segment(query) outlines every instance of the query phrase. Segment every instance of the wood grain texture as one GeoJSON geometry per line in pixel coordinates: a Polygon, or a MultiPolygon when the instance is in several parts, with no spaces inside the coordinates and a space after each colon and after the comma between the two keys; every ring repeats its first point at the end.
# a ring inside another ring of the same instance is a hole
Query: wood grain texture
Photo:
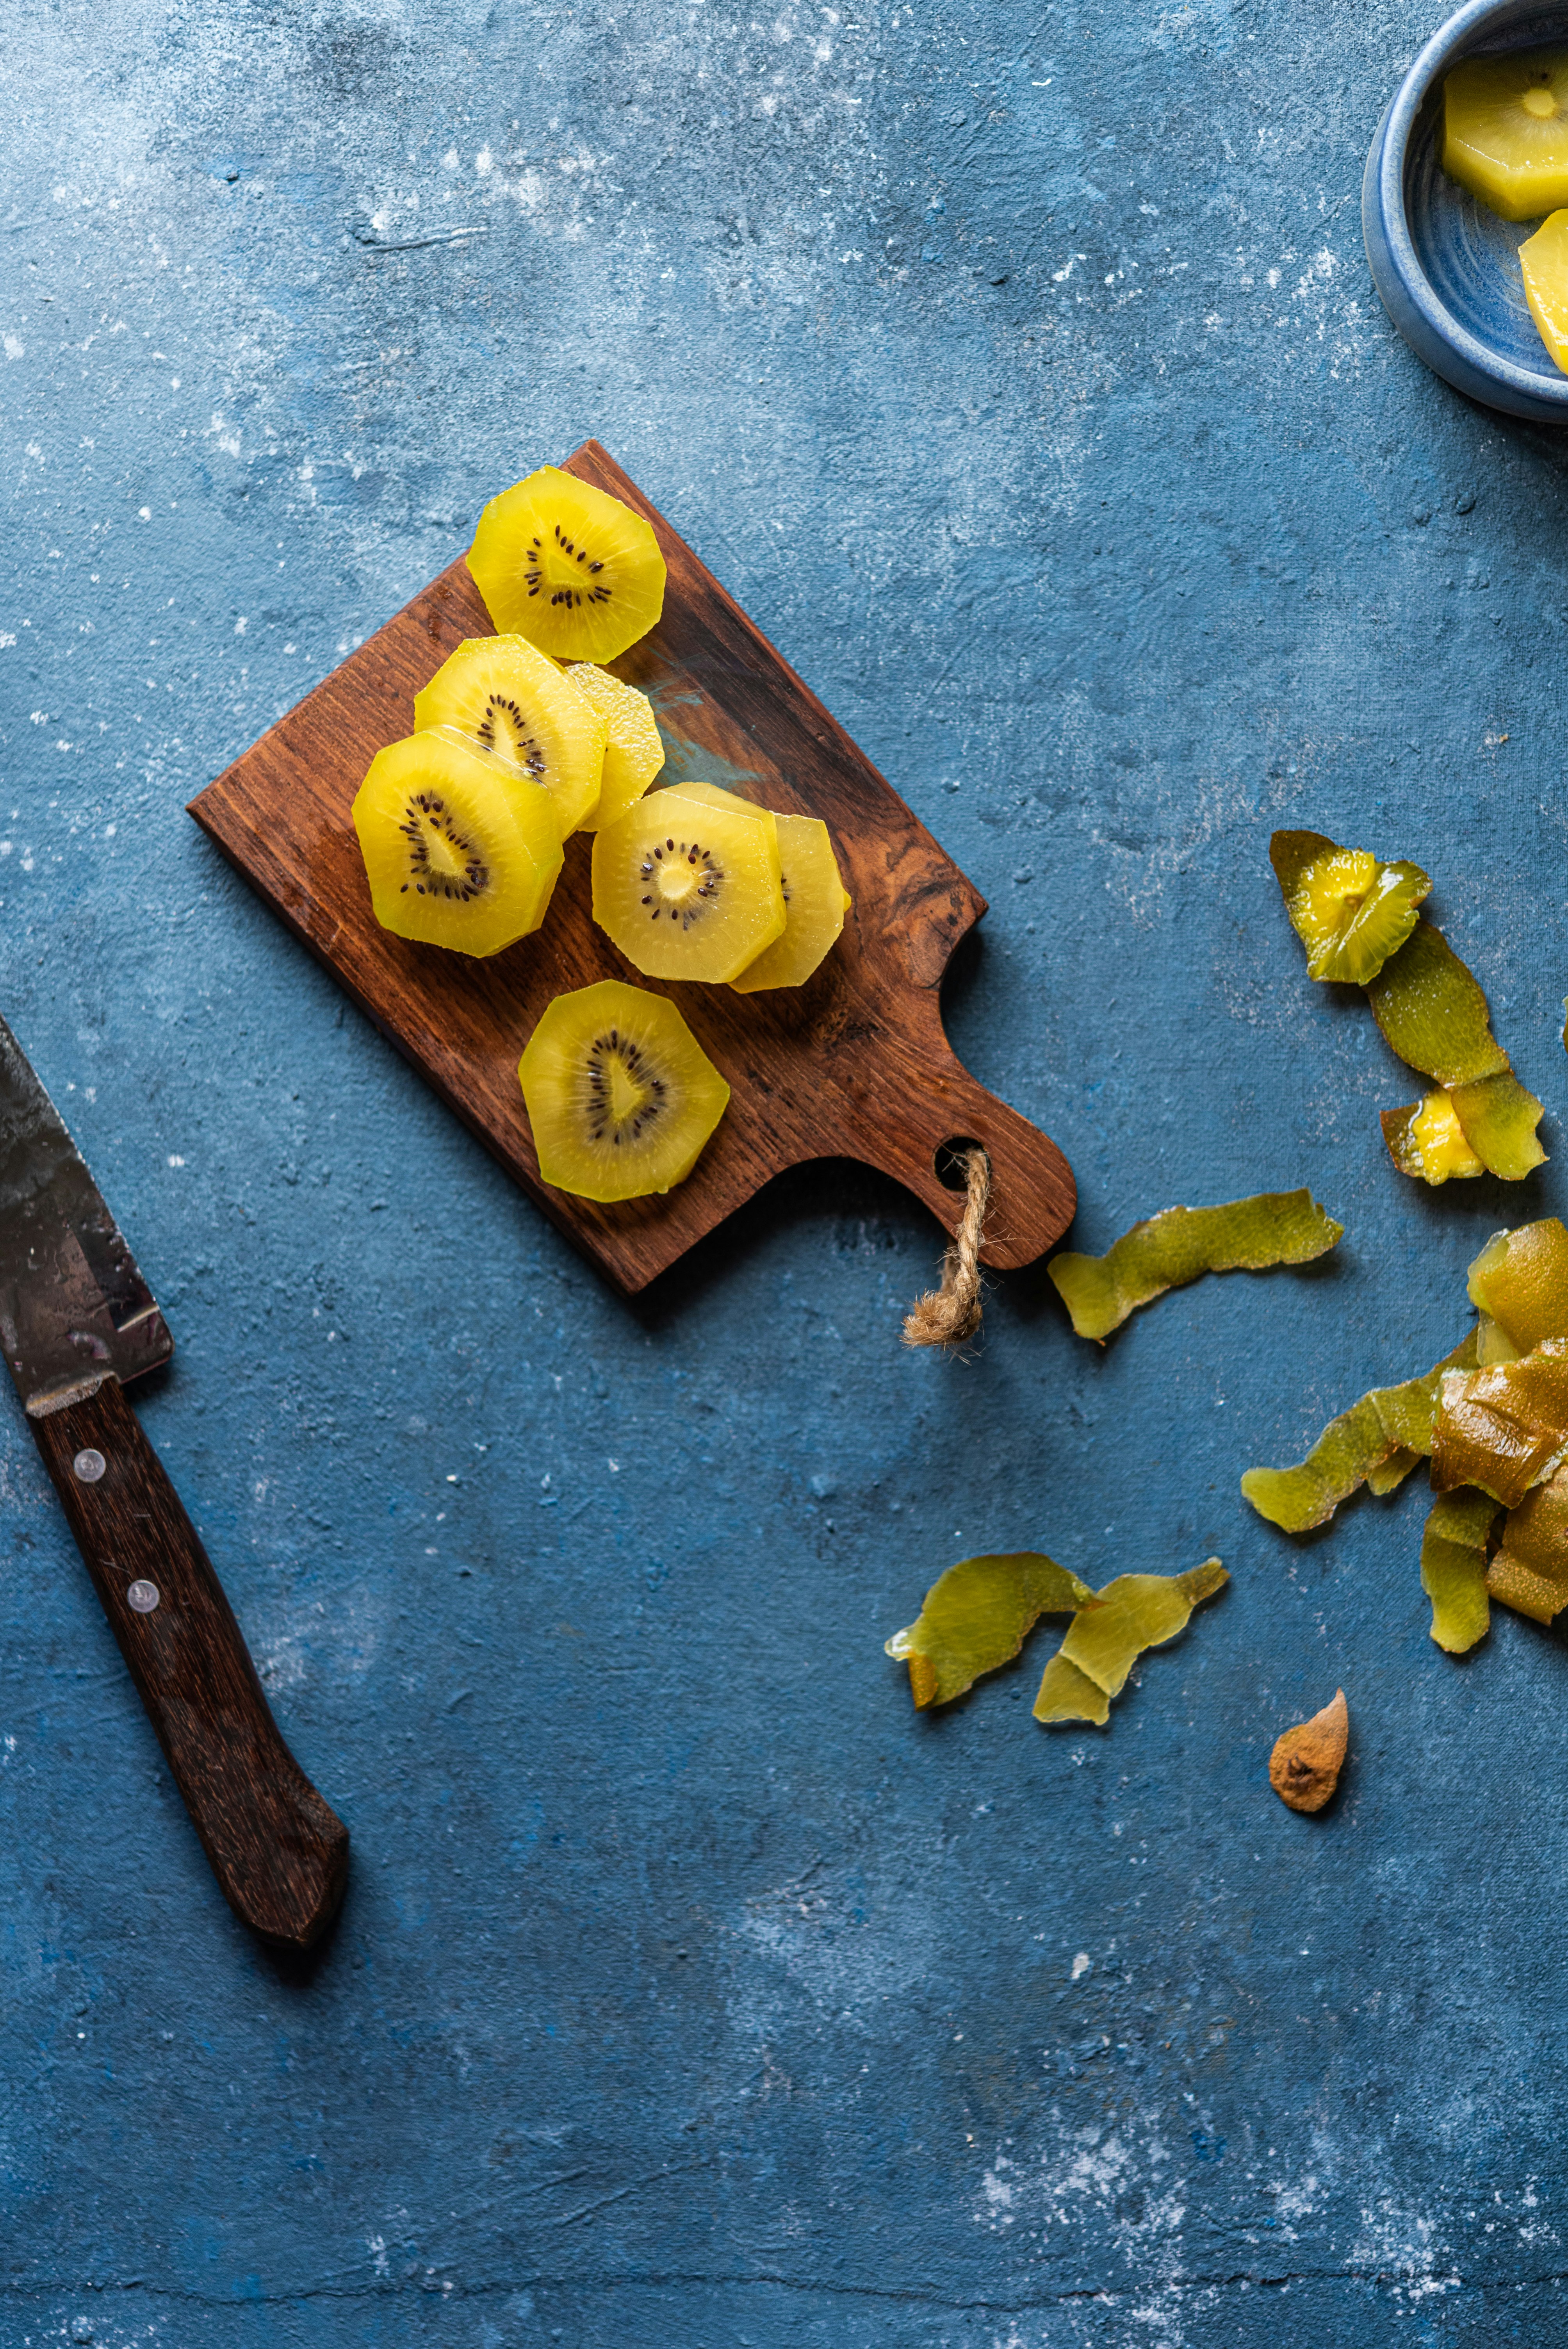
{"type": "Polygon", "coordinates": [[[340,1906],[347,1868],[348,1832],[302,1772],[276,1727],[234,1616],[189,1517],[116,1379],[109,1376],[90,1398],[28,1421],[105,1611],[221,1888],[237,1916],[269,1940],[303,1950],[317,1939],[340,1906]],[[85,1483],[73,1472],[76,1456],[88,1449],[100,1454],[107,1466],[98,1482],[85,1483]],[[151,1612],[137,1612],[127,1595],[139,1579],[154,1584],[160,1598],[151,1612]]]}
{"type": "Polygon", "coordinates": [[[494,632],[464,562],[456,562],[191,804],[197,822],[560,1226],[627,1293],[641,1288],[784,1167],[812,1158],[846,1155],[892,1174],[951,1228],[959,1203],[934,1171],[938,1147],[954,1137],[980,1141],[993,1160],[992,1206],[983,1261],[1002,1269],[1030,1263],[1060,1237],[1075,1211],[1073,1177],[1055,1143],[970,1077],[946,1041],[937,993],[951,954],[985,903],[837,723],[604,450],[589,441],[566,464],[650,520],[670,570],[661,624],[613,666],[653,698],[671,758],[661,782],[707,775],[773,807],[826,820],[854,904],[839,944],[803,988],[740,997],[727,988],[661,984],[733,1089],[729,1110],[690,1178],[669,1195],[604,1207],[542,1185],[515,1070],[524,1043],[552,997],[612,976],[646,986],[590,918],[590,840],[575,835],[542,931],[483,962],[401,940],[377,926],[351,822],[351,802],[375,750],[412,730],[412,698],[463,638],[494,632]]]}

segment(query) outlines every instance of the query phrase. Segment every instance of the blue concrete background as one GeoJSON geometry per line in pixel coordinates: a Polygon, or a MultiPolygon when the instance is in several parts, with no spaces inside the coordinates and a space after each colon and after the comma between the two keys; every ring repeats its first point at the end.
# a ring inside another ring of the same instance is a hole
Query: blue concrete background
{"type": "Polygon", "coordinates": [[[1462,1268],[1493,1227],[1563,1206],[1565,444],[1467,407],[1415,364],[1376,306],[1357,241],[1357,175],[1380,107],[1436,11],[1203,0],[1129,6],[645,0],[640,8],[62,0],[8,12],[0,181],[0,434],[8,552],[0,599],[0,1004],[66,1110],[170,1317],[176,1366],[138,1405],[218,1560],[288,1735],[356,1838],[346,1916],[316,1963],[270,1959],[223,1910],[15,1410],[0,1410],[5,1634],[0,1658],[0,2342],[175,2349],[1270,2349],[1555,2338],[1563,2260],[1563,1640],[1507,1615],[1463,1665],[1430,1645],[1417,1567],[1424,1480],[1295,1545],[1245,1511],[1241,1469],[1287,1458],[1367,1384],[1426,1368],[1466,1327],[1462,1268]],[[1205,1283],[1140,1315],[1102,1355],[1071,1338],[1043,1274],[999,1283],[966,1366],[901,1351],[897,1323],[939,1253],[930,1219],[879,1177],[830,1164],[783,1180],[636,1306],[609,1294],[217,860],[182,804],[464,544],[485,497],[593,432],[624,461],[993,900],[946,998],[965,1058],[1069,1154],[1090,1248],[1153,1208],[1307,1181],[1349,1229],[1318,1268],[1205,1283]],[[1359,1002],[1308,985],[1265,860],[1275,823],[1309,823],[1418,861],[1548,1118],[1542,1174],[1425,1195],[1390,1171],[1376,1114],[1413,1094],[1359,1002]],[[880,1644],[959,1555],[1037,1543],[1091,1579],[1224,1555],[1233,1585],[1142,1671],[1102,1733],[1041,1732],[1027,1709],[1051,1634],[944,1717],[917,1718],[880,1644]],[[1344,1797],[1320,1822],[1287,1815],[1264,1780],[1274,1736],[1345,1685],[1354,1730],[1344,1797]]]}

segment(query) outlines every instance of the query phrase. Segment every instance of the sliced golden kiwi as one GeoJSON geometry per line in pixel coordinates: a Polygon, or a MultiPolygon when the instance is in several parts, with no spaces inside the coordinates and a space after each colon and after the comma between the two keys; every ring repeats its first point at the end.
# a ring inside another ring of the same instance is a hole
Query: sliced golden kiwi
{"type": "Polygon", "coordinates": [[[779,839],[778,820],[773,812],[713,781],[687,781],[665,787],[666,793],[674,793],[682,801],[712,810],[728,811],[763,825],[777,848],[779,839]]]}
{"type": "Polygon", "coordinates": [[[377,922],[397,935],[482,957],[493,954],[541,926],[563,860],[551,795],[521,771],[479,749],[454,729],[426,730],[385,748],[374,758],[352,810],[377,922]]]}
{"type": "Polygon", "coordinates": [[[593,857],[593,916],[635,968],[650,977],[721,983],[735,977],[784,930],[785,917],[776,828],[766,810],[707,804],[684,791],[665,790],[640,802],[594,836],[593,857]]]}
{"type": "Polygon", "coordinates": [[[614,658],[655,626],[661,615],[667,570],[650,524],[606,492],[553,467],[544,467],[487,503],[467,558],[497,631],[520,633],[557,660],[603,663],[614,658]]]}
{"type": "Polygon", "coordinates": [[[814,972],[840,936],[851,899],[844,888],[827,825],[818,819],[781,812],[776,819],[786,917],[785,932],[729,983],[742,993],[798,987],[814,972]]]}
{"type": "Polygon", "coordinates": [[[603,719],[606,731],[603,785],[597,808],[581,822],[580,830],[595,831],[613,822],[643,796],[665,763],[665,750],[649,697],[593,663],[577,663],[564,672],[603,719]]]}
{"type": "Polygon", "coordinates": [[[716,1128],[729,1100],[729,1087],[699,1047],[675,1004],[623,981],[605,981],[556,998],[542,1015],[521,1059],[519,1073],[543,1182],[603,1204],[667,1190],[686,1178],[716,1128]]]}
{"type": "Polygon", "coordinates": [[[548,792],[555,806],[562,838],[593,816],[599,799],[604,761],[605,730],[602,717],[554,664],[522,636],[465,639],[414,699],[416,730],[455,727],[484,751],[496,753],[548,792]]]}
{"type": "Polygon", "coordinates": [[[713,808],[727,809],[765,821],[773,830],[780,856],[781,887],[786,905],[786,926],[780,936],[759,953],[730,984],[742,993],[799,986],[814,971],[841,935],[844,916],[853,902],[844,890],[828,829],[820,820],[791,814],[777,814],[717,783],[700,781],[669,787],[682,797],[713,808]]]}

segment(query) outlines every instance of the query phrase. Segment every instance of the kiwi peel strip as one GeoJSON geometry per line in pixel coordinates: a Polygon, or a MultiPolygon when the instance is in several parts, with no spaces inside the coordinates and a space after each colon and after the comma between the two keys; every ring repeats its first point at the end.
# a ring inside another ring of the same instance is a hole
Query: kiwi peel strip
{"type": "Polygon", "coordinates": [[[1253,1468],[1242,1476],[1241,1491],[1258,1513],[1288,1533],[1304,1533],[1331,1518],[1338,1506],[1364,1483],[1381,1494],[1393,1490],[1419,1457],[1431,1455],[1441,1381],[1445,1373],[1475,1367],[1479,1335],[1474,1330],[1425,1376],[1369,1392],[1327,1425],[1303,1462],[1286,1469],[1253,1468]]]}
{"type": "Polygon", "coordinates": [[[1429,1513],[1423,1533],[1420,1555],[1420,1582],[1431,1603],[1430,1639],[1449,1653],[1464,1653],[1480,1640],[1491,1628],[1487,1578],[1487,1547],[1500,1507],[1491,1495],[1470,1487],[1439,1496],[1429,1513]]]}
{"type": "Polygon", "coordinates": [[[1166,1643],[1183,1631],[1195,1608],[1230,1579],[1219,1557],[1212,1557],[1194,1569],[1177,1576],[1132,1575],[1117,1578],[1097,1594],[1095,1606],[1077,1611],[1057,1654],[1047,1662],[1033,1710],[1035,1719],[1047,1723],[1085,1721],[1102,1726],[1108,1722],[1110,1702],[1122,1692],[1133,1665],[1148,1649],[1166,1643]]]}
{"type": "Polygon", "coordinates": [[[1489,1596],[1540,1622],[1548,1623],[1568,1605],[1568,1472],[1560,1471],[1547,1482],[1537,1485],[1505,1518],[1501,1542],[1486,1571],[1489,1596]]]}
{"type": "Polygon", "coordinates": [[[1481,1316],[1474,1331],[1424,1379],[1370,1392],[1326,1428],[1305,1462],[1290,1471],[1253,1470],[1243,1480],[1243,1491],[1260,1513],[1293,1533],[1324,1522],[1358,1482],[1385,1492],[1402,1480],[1423,1452],[1431,1454],[1434,1499],[1423,1529],[1419,1575],[1431,1608],[1430,1637],[1447,1653],[1464,1654],[1487,1635],[1493,1599],[1545,1625],[1568,1608],[1568,1227],[1552,1216],[1494,1235],[1469,1267],[1468,1294],[1481,1316]]]}
{"type": "Polygon", "coordinates": [[[1093,1592],[1078,1578],[1041,1553],[989,1554],[963,1561],[945,1571],[926,1594],[919,1618],[883,1643],[886,1655],[908,1664],[912,1694],[916,1709],[949,1702],[967,1691],[976,1679],[1001,1667],[1018,1654],[1026,1637],[1044,1613],[1068,1613],[1097,1604],[1093,1592]]]}
{"type": "Polygon", "coordinates": [[[1441,933],[1418,912],[1431,885],[1419,866],[1381,863],[1368,852],[1344,848],[1319,833],[1275,832],[1269,853],[1291,920],[1307,950],[1309,976],[1363,984],[1385,1039],[1401,1060],[1435,1081],[1439,1091],[1419,1102],[1382,1113],[1384,1138],[1397,1170],[1432,1185],[1488,1171],[1504,1180],[1520,1180],[1546,1158],[1535,1133],[1544,1105],[1514,1077],[1508,1056],[1493,1037],[1485,992],[1441,933]]]}
{"type": "Polygon", "coordinates": [[[1179,1206],[1137,1224],[1101,1257],[1069,1252],[1057,1256],[1047,1268],[1079,1336],[1103,1342],[1132,1312],[1173,1288],[1187,1285],[1206,1272],[1262,1269],[1311,1261],[1335,1247],[1345,1230],[1304,1188],[1287,1193],[1256,1195],[1222,1206],[1191,1210],[1179,1206]]]}

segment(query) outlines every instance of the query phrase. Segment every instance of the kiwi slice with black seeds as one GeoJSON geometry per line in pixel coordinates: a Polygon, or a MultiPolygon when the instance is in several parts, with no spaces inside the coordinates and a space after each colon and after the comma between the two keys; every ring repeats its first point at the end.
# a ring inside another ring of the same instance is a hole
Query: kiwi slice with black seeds
{"type": "Polygon", "coordinates": [[[487,957],[540,926],[563,862],[553,804],[548,792],[516,768],[480,750],[455,729],[420,732],[377,752],[355,799],[352,812],[378,923],[399,936],[487,957]]]}
{"type": "Polygon", "coordinates": [[[785,920],[776,825],[767,811],[706,805],[676,790],[665,790],[634,803],[625,815],[595,833],[593,854],[593,916],[635,968],[651,977],[720,983],[736,976],[784,930],[785,920]]]}
{"type": "Polygon", "coordinates": [[[519,1073],[543,1182],[604,1204],[667,1190],[686,1176],[717,1125],[730,1097],[727,1084],[700,1048],[675,1004],[623,981],[603,982],[555,998],[541,1019],[520,1061],[519,1073]]]}
{"type": "Polygon", "coordinates": [[[543,467],[486,504],[467,562],[498,632],[521,634],[557,661],[606,662],[614,659],[656,624],[662,612],[667,570],[650,523],[608,493],[554,467],[543,467]]]}

